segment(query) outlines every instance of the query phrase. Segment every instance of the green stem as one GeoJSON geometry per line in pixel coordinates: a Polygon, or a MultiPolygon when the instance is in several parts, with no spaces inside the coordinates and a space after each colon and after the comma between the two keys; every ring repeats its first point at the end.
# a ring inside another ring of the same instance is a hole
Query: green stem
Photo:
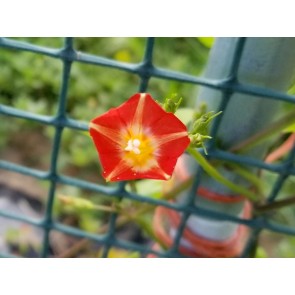
{"type": "MultiPolygon", "coordinates": [[[[189,177],[189,178],[182,182],[176,186],[171,190],[163,195],[162,200],[167,200],[167,201],[175,199],[180,193],[187,189],[192,185],[193,181],[193,177],[189,177]]],[[[141,203],[137,205],[136,204],[134,209],[137,211],[131,215],[136,217],[134,218],[137,218],[137,216],[140,216],[150,212],[155,209],[155,205],[147,204],[143,204],[141,203]]],[[[119,213],[124,214],[124,208],[120,208],[121,212],[119,213]]]]}
{"type": "Polygon", "coordinates": [[[282,118],[269,125],[264,129],[255,134],[249,138],[241,142],[229,149],[230,152],[242,152],[248,150],[258,144],[270,137],[276,133],[281,131],[287,127],[291,124],[295,122],[295,111],[293,111],[288,114],[282,118]]]}
{"type": "Polygon", "coordinates": [[[258,206],[254,209],[258,212],[256,213],[265,213],[274,210],[282,208],[286,206],[289,206],[295,204],[295,196],[291,196],[283,200],[276,201],[268,204],[258,206]]]}
{"type": "Polygon", "coordinates": [[[199,153],[197,149],[190,147],[187,150],[189,153],[199,164],[211,177],[225,186],[229,188],[234,192],[239,194],[253,201],[257,200],[257,195],[248,190],[230,181],[221,175],[204,157],[199,153]]]}
{"type": "Polygon", "coordinates": [[[250,171],[244,168],[239,165],[238,164],[225,162],[223,166],[228,167],[234,169],[234,172],[242,177],[254,186],[258,193],[259,194],[262,196],[262,190],[263,184],[261,180],[257,175],[250,171]]]}

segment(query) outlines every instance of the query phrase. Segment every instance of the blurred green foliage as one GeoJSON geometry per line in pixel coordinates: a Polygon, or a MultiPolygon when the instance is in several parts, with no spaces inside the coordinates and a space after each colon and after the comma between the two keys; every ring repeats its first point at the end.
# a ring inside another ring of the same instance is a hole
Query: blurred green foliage
{"type": "MultiPolygon", "coordinates": [[[[8,49],[0,48],[0,103],[38,114],[54,115],[56,111],[62,76],[62,61],[42,55],[8,49]]],[[[72,66],[68,92],[67,114],[72,118],[88,122],[91,119],[120,104],[138,91],[140,81],[138,76],[118,70],[75,62],[72,66]]],[[[203,69],[208,56],[209,50],[198,38],[156,38],[154,57],[154,65],[170,69],[199,75],[203,69]]],[[[146,38],[74,38],[74,45],[76,50],[130,63],[139,63],[143,58],[146,38]]],[[[97,156],[89,137],[85,136],[83,133],[66,129],[63,135],[61,154],[59,161],[59,170],[73,172],[77,177],[78,170],[83,168],[83,175],[88,164],[92,170],[97,165],[97,156]]],[[[193,106],[196,96],[197,87],[193,85],[171,81],[166,81],[152,78],[147,91],[160,101],[172,93],[180,93],[184,98],[184,104],[193,106]]],[[[19,124],[11,124],[10,118],[0,123],[0,131],[1,139],[0,148],[10,145],[11,139],[27,129],[32,130],[33,125],[25,120],[19,124]]],[[[54,48],[60,48],[63,42],[62,38],[16,38],[17,40],[54,48]]],[[[43,133],[51,142],[54,132],[54,128],[48,128],[35,124],[36,132],[43,133]]]]}
{"type": "MultiPolygon", "coordinates": [[[[46,115],[55,115],[57,108],[62,79],[62,61],[38,54],[4,48],[0,48],[0,104],[11,106],[29,112],[46,115]]],[[[119,105],[139,90],[140,80],[138,76],[119,70],[74,62],[72,65],[67,96],[67,115],[71,118],[86,122],[110,109],[119,105]]],[[[24,120],[2,116],[0,127],[0,158],[5,159],[8,153],[11,161],[34,168],[49,169],[49,162],[55,128],[24,120]],[[15,156],[10,154],[14,150],[15,156]],[[34,160],[30,155],[34,155],[34,160]]],[[[97,154],[92,141],[87,132],[81,132],[65,128],[63,133],[58,162],[58,172],[99,183],[106,184],[100,176],[100,168],[97,154]]],[[[200,75],[206,63],[209,52],[208,44],[197,38],[156,38],[153,60],[156,66],[191,74],[200,75]]],[[[89,191],[84,191],[72,187],[59,185],[56,194],[54,210],[54,217],[66,223],[70,220],[71,224],[89,232],[96,232],[100,225],[106,222],[110,213],[102,211],[85,208],[76,204],[66,204],[60,201],[59,195],[65,195],[84,198],[95,204],[111,205],[111,201],[103,196],[89,191]]],[[[146,38],[74,38],[75,50],[127,63],[139,63],[143,60],[146,38]]],[[[151,78],[147,91],[160,102],[166,97],[177,92],[184,98],[183,106],[190,106],[194,105],[197,93],[197,86],[178,82],[151,78]]],[[[64,42],[63,38],[12,38],[21,41],[52,48],[61,48],[64,42]]]]}

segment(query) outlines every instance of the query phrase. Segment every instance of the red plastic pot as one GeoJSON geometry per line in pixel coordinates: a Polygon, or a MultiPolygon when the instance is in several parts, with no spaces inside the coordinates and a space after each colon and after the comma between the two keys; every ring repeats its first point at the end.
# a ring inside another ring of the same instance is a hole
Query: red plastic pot
{"type": "MultiPolygon", "coordinates": [[[[237,257],[241,255],[249,235],[249,229],[247,226],[226,221],[215,220],[198,216],[190,216],[195,219],[193,223],[193,219],[188,221],[182,235],[179,248],[180,253],[189,257],[237,257]],[[217,232],[219,227],[224,233],[217,232]]],[[[173,243],[175,234],[179,226],[181,219],[181,214],[174,210],[163,207],[158,207],[155,211],[153,223],[153,228],[157,236],[167,248],[171,247],[173,243]]],[[[252,205],[242,196],[223,195],[212,191],[203,187],[199,187],[196,195],[198,200],[202,199],[218,206],[230,206],[241,205],[242,211],[236,216],[247,219],[251,218],[252,205]]],[[[174,179],[175,183],[186,180],[190,175],[184,163],[184,157],[180,158],[175,170],[174,179]]],[[[162,247],[158,245],[154,245],[153,249],[158,250],[162,247]]],[[[147,257],[156,257],[154,254],[147,257]]]]}

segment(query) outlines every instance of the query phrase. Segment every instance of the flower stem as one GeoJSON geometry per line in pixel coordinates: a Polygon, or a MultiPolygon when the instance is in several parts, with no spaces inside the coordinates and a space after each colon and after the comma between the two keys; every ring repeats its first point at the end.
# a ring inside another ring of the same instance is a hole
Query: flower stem
{"type": "Polygon", "coordinates": [[[260,213],[264,213],[278,209],[283,208],[283,207],[293,205],[295,202],[295,196],[291,196],[286,198],[285,199],[276,201],[271,203],[258,206],[255,209],[256,212],[262,214],[260,213]]]}
{"type": "Polygon", "coordinates": [[[258,194],[260,194],[262,198],[263,196],[262,192],[263,184],[260,178],[254,173],[249,170],[245,169],[245,168],[238,164],[226,162],[224,164],[225,167],[228,167],[234,170],[234,172],[242,177],[254,186],[258,194]]]}
{"type": "Polygon", "coordinates": [[[234,192],[239,194],[253,201],[257,201],[257,195],[248,190],[230,181],[221,175],[204,157],[199,153],[197,149],[190,147],[187,150],[188,152],[211,177],[225,186],[229,188],[234,192]]]}
{"type": "Polygon", "coordinates": [[[276,133],[281,131],[285,128],[287,127],[294,122],[295,122],[295,111],[291,111],[291,112],[282,118],[269,125],[264,129],[260,131],[252,136],[241,142],[229,149],[230,152],[242,152],[248,150],[258,144],[265,140],[276,133]]]}

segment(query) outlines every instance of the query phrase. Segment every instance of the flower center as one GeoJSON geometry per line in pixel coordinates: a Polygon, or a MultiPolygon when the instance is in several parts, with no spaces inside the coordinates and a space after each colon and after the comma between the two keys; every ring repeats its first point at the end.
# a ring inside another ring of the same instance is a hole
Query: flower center
{"type": "Polygon", "coordinates": [[[123,146],[124,150],[124,154],[123,157],[126,162],[130,165],[135,172],[139,172],[146,171],[150,169],[156,164],[155,151],[155,147],[151,136],[148,136],[142,132],[139,134],[135,134],[129,130],[125,138],[125,142],[123,146]]]}
{"type": "Polygon", "coordinates": [[[125,147],[125,151],[131,151],[135,153],[136,154],[140,154],[141,152],[139,148],[139,147],[141,143],[139,139],[130,139],[129,141],[128,139],[127,147],[125,147]]]}

